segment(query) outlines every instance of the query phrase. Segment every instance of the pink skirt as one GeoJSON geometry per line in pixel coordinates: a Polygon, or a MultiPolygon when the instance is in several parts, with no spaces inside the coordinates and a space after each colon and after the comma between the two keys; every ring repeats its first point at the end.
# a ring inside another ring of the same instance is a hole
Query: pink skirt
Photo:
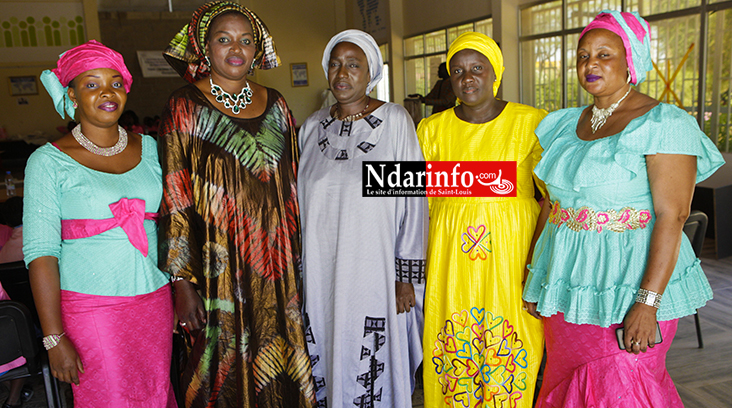
{"type": "Polygon", "coordinates": [[[621,324],[613,325],[608,328],[588,324],[578,325],[565,322],[564,315],[560,313],[544,319],[547,354],[547,363],[536,408],[577,408],[581,407],[604,408],[614,407],[635,408],[667,408],[684,407],[666,368],[666,356],[677,329],[677,320],[659,322],[664,342],[637,355],[619,349],[615,331],[621,324]]]}
{"type": "Polygon", "coordinates": [[[176,403],[170,377],[173,325],[173,309],[171,289],[169,284],[149,294],[127,297],[119,296],[96,296],[61,290],[61,310],[63,326],[67,336],[74,345],[86,371],[79,374],[80,386],[72,385],[75,408],[97,407],[102,408],[176,408],[176,403]]]}

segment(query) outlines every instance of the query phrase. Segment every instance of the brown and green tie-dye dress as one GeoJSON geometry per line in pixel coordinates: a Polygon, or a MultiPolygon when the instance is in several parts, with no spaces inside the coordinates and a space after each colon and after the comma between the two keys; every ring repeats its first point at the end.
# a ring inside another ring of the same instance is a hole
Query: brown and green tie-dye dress
{"type": "Polygon", "coordinates": [[[207,318],[206,328],[191,339],[187,365],[181,368],[181,388],[185,407],[310,407],[315,403],[309,356],[306,349],[298,288],[300,257],[300,237],[296,191],[296,146],[292,117],[282,95],[268,88],[268,103],[264,113],[254,119],[241,119],[230,117],[215,109],[196,86],[190,85],[175,92],[166,106],[158,142],[164,177],[164,192],[160,220],[161,268],[196,285],[203,300],[207,318]]]}

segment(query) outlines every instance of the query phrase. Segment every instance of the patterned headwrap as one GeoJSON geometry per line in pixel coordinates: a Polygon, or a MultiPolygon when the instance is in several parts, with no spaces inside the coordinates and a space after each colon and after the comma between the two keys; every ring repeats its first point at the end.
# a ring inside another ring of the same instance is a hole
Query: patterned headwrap
{"type": "Polygon", "coordinates": [[[341,32],[332,37],[325,48],[322,61],[322,66],[325,73],[326,79],[328,79],[328,69],[331,53],[337,44],[344,42],[350,42],[361,48],[367,57],[370,79],[366,91],[367,96],[382,79],[383,65],[383,59],[378,45],[372,36],[360,30],[350,29],[341,32]]]}
{"type": "Polygon", "coordinates": [[[225,1],[213,1],[205,4],[195,11],[189,24],[185,25],[169,44],[163,54],[167,61],[181,77],[191,83],[210,75],[210,68],[205,64],[206,41],[209,29],[214,19],[224,13],[229,12],[237,12],[246,17],[252,26],[256,51],[252,67],[266,70],[280,65],[280,59],[276,52],[274,41],[267,27],[256,14],[247,8],[236,3],[225,1]]]}
{"type": "Polygon", "coordinates": [[[447,58],[448,73],[451,73],[450,66],[450,61],[453,56],[460,51],[467,49],[474,50],[482,54],[488,59],[492,66],[497,80],[493,84],[493,95],[496,95],[501,83],[503,73],[505,69],[503,65],[503,56],[501,50],[493,39],[481,33],[473,32],[468,32],[461,35],[453,41],[448,51],[447,58]]]}
{"type": "Polygon", "coordinates": [[[591,23],[586,26],[580,35],[580,40],[587,31],[594,29],[605,29],[616,34],[622,39],[625,49],[627,65],[628,65],[631,77],[631,83],[637,86],[646,79],[647,72],[653,69],[650,50],[650,28],[648,23],[636,12],[622,12],[607,10],[603,10],[591,23]]]}
{"type": "Polygon", "coordinates": [[[57,63],[57,68],[43,71],[40,77],[41,81],[53,100],[56,111],[64,118],[65,111],[73,120],[76,111],[67,93],[69,83],[81,73],[94,69],[105,68],[114,69],[122,75],[124,88],[129,93],[133,79],[124,62],[122,55],[115,51],[94,40],[84,43],[61,54],[57,63]]]}

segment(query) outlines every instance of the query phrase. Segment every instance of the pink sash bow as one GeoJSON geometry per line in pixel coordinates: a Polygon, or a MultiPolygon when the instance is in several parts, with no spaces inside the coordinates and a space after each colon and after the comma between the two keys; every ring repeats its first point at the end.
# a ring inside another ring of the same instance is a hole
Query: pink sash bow
{"type": "Polygon", "coordinates": [[[109,205],[113,218],[97,220],[98,219],[73,219],[61,221],[62,233],[62,239],[76,239],[89,237],[100,234],[117,227],[121,227],[128,237],[130,243],[146,257],[148,254],[148,241],[143,223],[145,219],[150,220],[157,221],[158,213],[145,213],[145,201],[141,199],[134,199],[122,198],[117,202],[109,205]]]}

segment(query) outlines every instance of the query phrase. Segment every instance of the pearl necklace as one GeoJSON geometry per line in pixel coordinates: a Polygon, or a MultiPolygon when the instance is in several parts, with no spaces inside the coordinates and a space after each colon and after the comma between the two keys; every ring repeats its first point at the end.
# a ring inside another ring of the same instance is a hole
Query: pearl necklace
{"type": "Polygon", "coordinates": [[[246,80],[246,84],[238,94],[232,95],[223,90],[220,86],[214,84],[211,77],[209,77],[211,90],[211,94],[215,96],[216,101],[223,104],[225,108],[232,110],[233,114],[237,114],[242,110],[246,109],[247,105],[252,104],[252,97],[253,93],[246,80]]]}
{"type": "Polygon", "coordinates": [[[591,123],[591,129],[593,134],[606,123],[606,121],[612,114],[616,110],[619,105],[629,94],[631,88],[630,86],[625,95],[621,99],[614,103],[608,108],[599,108],[593,104],[592,112],[591,123]]]}
{"type": "Polygon", "coordinates": [[[350,115],[347,116],[343,118],[339,118],[340,114],[339,106],[340,105],[336,104],[335,113],[335,118],[341,121],[346,122],[352,122],[357,120],[361,118],[365,113],[368,110],[370,102],[370,97],[368,97],[366,105],[362,111],[358,113],[350,115]]]}
{"type": "Polygon", "coordinates": [[[122,152],[126,147],[128,143],[128,136],[125,129],[118,125],[119,138],[116,144],[110,147],[105,148],[97,146],[82,133],[81,128],[81,123],[72,130],[72,135],[80,145],[95,155],[106,156],[106,157],[113,156],[122,152]]]}

